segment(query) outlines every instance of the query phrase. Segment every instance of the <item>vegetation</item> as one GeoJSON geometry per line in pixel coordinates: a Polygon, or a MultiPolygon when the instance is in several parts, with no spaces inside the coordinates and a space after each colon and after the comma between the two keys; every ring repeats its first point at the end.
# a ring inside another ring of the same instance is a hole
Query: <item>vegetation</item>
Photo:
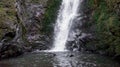
{"type": "Polygon", "coordinates": [[[95,45],[97,48],[97,50],[103,50],[107,52],[109,56],[110,55],[114,56],[116,55],[120,55],[120,9],[119,11],[120,7],[119,8],[120,4],[120,1],[118,0],[96,0],[92,1],[94,0],[89,0],[88,4],[89,4],[90,7],[89,8],[93,9],[92,16],[93,19],[95,24],[96,24],[96,32],[98,40],[97,42],[96,40],[96,45],[95,45]]]}
{"type": "Polygon", "coordinates": [[[47,3],[48,6],[46,7],[46,11],[43,21],[43,31],[47,33],[52,33],[50,32],[53,28],[52,24],[54,23],[58,13],[59,5],[61,4],[61,0],[52,0],[48,1],[48,5],[47,3]]]}
{"type": "Polygon", "coordinates": [[[0,40],[5,33],[6,32],[12,31],[12,30],[9,25],[10,24],[14,24],[18,21],[16,21],[15,12],[15,5],[14,7],[15,0],[0,0],[0,40]]]}

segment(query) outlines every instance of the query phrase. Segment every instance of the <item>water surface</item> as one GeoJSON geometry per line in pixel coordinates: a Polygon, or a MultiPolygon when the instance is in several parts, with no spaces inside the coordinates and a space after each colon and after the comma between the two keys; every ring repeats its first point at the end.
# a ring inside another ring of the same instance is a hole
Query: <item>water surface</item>
{"type": "Polygon", "coordinates": [[[41,52],[37,53],[31,53],[25,54],[22,56],[18,56],[20,57],[5,60],[1,61],[0,62],[0,67],[120,67],[120,65],[115,61],[109,58],[93,54],[85,54],[78,52],[57,52],[53,53],[47,52],[49,53],[45,52],[41,52]]]}

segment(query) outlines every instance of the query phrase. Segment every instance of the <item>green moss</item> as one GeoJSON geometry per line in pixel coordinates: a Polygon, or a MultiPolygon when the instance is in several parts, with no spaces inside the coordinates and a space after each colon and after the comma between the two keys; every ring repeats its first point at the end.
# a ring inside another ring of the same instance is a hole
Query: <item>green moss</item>
{"type": "Polygon", "coordinates": [[[54,30],[53,29],[53,28],[52,24],[55,23],[56,18],[58,13],[59,7],[61,3],[61,0],[50,0],[49,2],[48,0],[48,5],[47,6],[45,15],[43,21],[43,30],[41,30],[47,33],[52,33],[50,31],[54,30]]]}
{"type": "Polygon", "coordinates": [[[115,51],[117,55],[120,55],[120,44],[116,46],[115,51]]]}
{"type": "Polygon", "coordinates": [[[95,3],[95,2],[93,0],[89,0],[89,1],[88,3],[91,9],[95,9],[93,11],[93,20],[95,21],[96,29],[97,38],[98,38],[97,44],[98,50],[106,50],[111,54],[116,54],[120,55],[120,24],[119,22],[120,16],[117,15],[115,8],[117,4],[118,0],[95,0],[99,2],[100,3],[96,3],[98,5],[97,7],[93,5],[95,5],[95,3]],[[107,49],[106,47],[107,45],[107,49]]]}
{"type": "Polygon", "coordinates": [[[1,0],[0,3],[0,14],[1,20],[0,18],[1,22],[0,20],[1,23],[6,21],[7,20],[12,20],[13,21],[14,19],[14,22],[16,18],[15,17],[15,5],[14,7],[15,0],[1,0]]]}
{"type": "Polygon", "coordinates": [[[8,32],[12,31],[12,30],[8,24],[12,24],[16,23],[17,20],[16,19],[15,13],[16,14],[15,8],[16,10],[15,5],[15,0],[0,0],[0,40],[6,32],[8,32]]]}
{"type": "Polygon", "coordinates": [[[2,32],[3,32],[1,28],[0,31],[1,32],[0,35],[0,41],[3,35],[2,32]]]}

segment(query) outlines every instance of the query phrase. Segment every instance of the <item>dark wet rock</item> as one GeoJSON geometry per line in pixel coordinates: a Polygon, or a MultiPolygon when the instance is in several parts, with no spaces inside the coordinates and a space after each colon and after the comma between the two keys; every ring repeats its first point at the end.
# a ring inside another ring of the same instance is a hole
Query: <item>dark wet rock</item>
{"type": "Polygon", "coordinates": [[[34,40],[34,39],[30,41],[31,46],[33,50],[40,49],[38,50],[43,50],[50,49],[51,48],[51,44],[53,43],[49,42],[53,40],[50,39],[50,37],[44,35],[40,35],[38,39],[36,40],[34,40]]]}
{"type": "Polygon", "coordinates": [[[48,46],[46,44],[36,43],[32,43],[31,45],[33,50],[39,49],[40,50],[44,50],[48,49],[48,46]]]}
{"type": "Polygon", "coordinates": [[[12,65],[8,63],[9,64],[5,63],[1,63],[0,61],[0,67],[12,67],[12,65]]]}
{"type": "MultiPolygon", "coordinates": [[[[74,37],[76,38],[72,40],[67,42],[67,49],[73,51],[83,51],[83,47],[85,51],[86,47],[87,49],[86,44],[94,39],[92,35],[90,34],[84,33],[82,33],[76,37],[74,37]]],[[[95,48],[93,47],[95,46],[90,46],[92,47],[90,49],[95,48]]],[[[93,50],[94,50],[95,49],[93,49],[93,50]]]]}
{"type": "Polygon", "coordinates": [[[23,46],[24,50],[23,48],[23,52],[32,52],[32,47],[30,46],[25,47],[27,46],[23,46]]]}
{"type": "Polygon", "coordinates": [[[8,43],[6,44],[2,44],[0,47],[0,59],[8,58],[13,57],[19,56],[19,55],[23,54],[23,48],[17,45],[19,44],[15,43],[8,43]]]}
{"type": "Polygon", "coordinates": [[[119,61],[120,64],[120,55],[116,55],[112,58],[114,59],[118,61],[119,61]]]}
{"type": "Polygon", "coordinates": [[[52,54],[52,57],[55,57],[56,55],[57,54],[52,54]]]}
{"type": "Polygon", "coordinates": [[[72,54],[68,57],[74,57],[74,55],[72,54]]]}
{"type": "Polygon", "coordinates": [[[17,32],[10,32],[6,33],[2,39],[6,38],[7,37],[14,38],[16,33],[17,32]]]}
{"type": "Polygon", "coordinates": [[[15,38],[16,34],[16,32],[6,32],[8,33],[4,33],[6,34],[2,37],[1,42],[9,42],[15,38]]]}

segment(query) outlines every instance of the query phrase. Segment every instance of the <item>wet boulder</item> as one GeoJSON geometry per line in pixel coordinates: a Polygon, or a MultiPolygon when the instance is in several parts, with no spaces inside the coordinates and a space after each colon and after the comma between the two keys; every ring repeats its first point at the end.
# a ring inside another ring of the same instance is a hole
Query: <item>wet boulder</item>
{"type": "Polygon", "coordinates": [[[4,44],[1,44],[0,47],[0,59],[3,59],[13,57],[19,56],[19,55],[23,54],[23,50],[22,47],[18,46],[18,44],[16,43],[8,43],[4,44]]]}

